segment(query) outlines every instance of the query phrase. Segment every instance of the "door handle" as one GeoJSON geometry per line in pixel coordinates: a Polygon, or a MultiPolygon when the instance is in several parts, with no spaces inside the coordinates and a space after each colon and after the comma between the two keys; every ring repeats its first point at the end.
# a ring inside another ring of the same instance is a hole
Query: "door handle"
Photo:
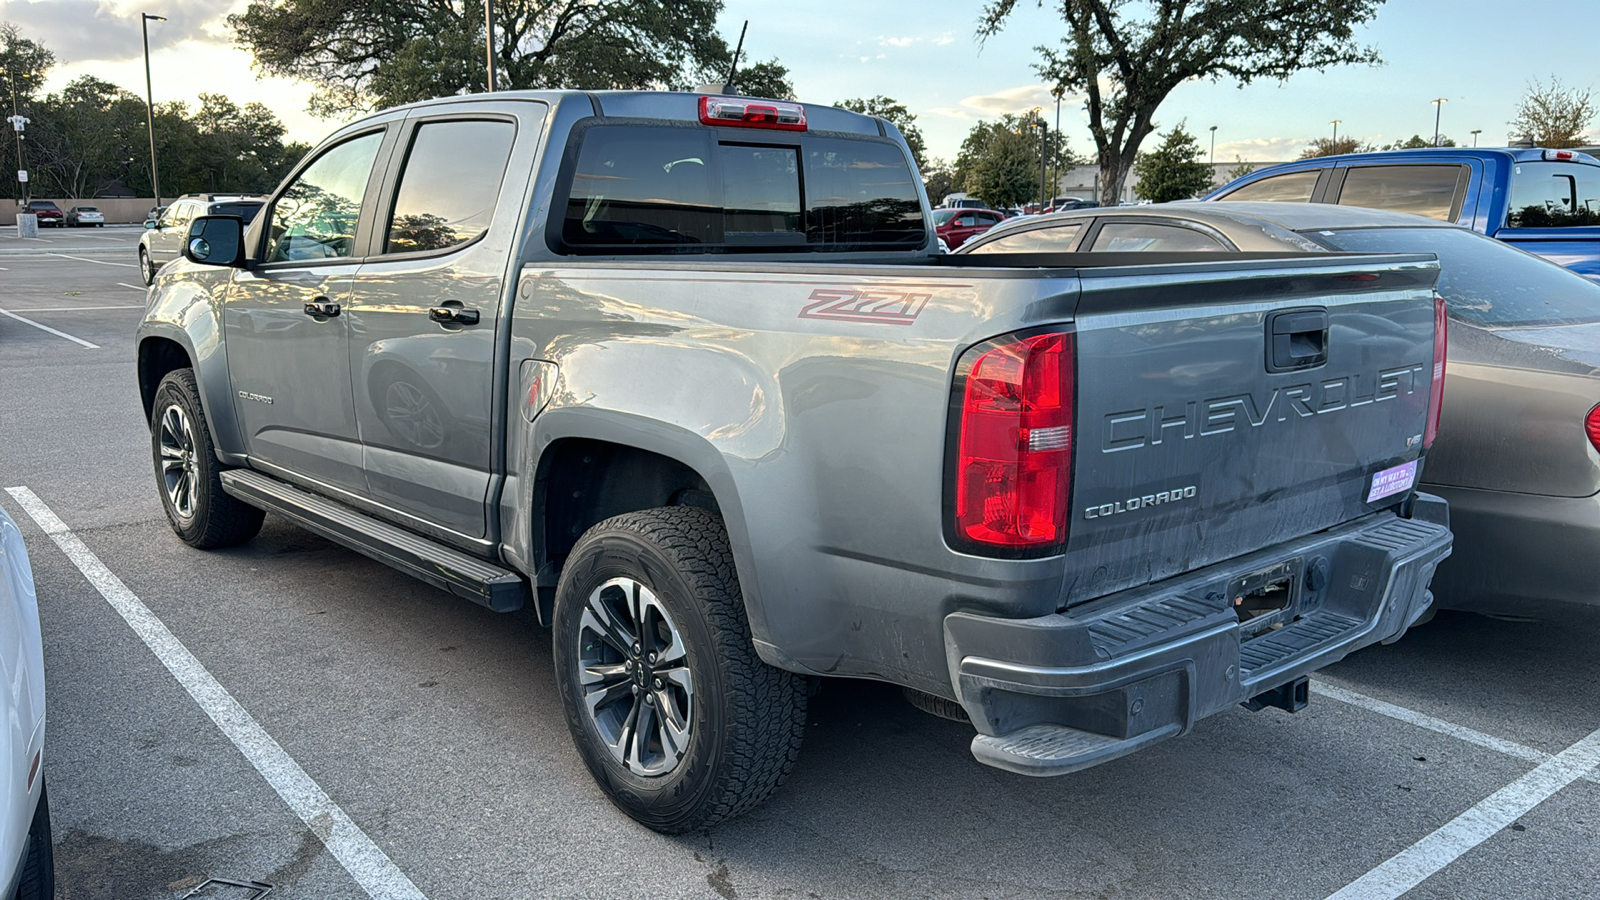
{"type": "Polygon", "coordinates": [[[464,309],[458,301],[449,301],[445,305],[429,308],[429,316],[432,321],[442,324],[475,325],[480,321],[479,311],[475,309],[464,309]]]}
{"type": "Polygon", "coordinates": [[[337,317],[341,311],[340,304],[323,296],[319,296],[310,301],[305,303],[303,311],[307,315],[315,317],[337,317]]]}
{"type": "Polygon", "coordinates": [[[1295,371],[1325,365],[1328,359],[1329,315],[1324,307],[1282,311],[1271,314],[1267,319],[1268,337],[1268,372],[1295,371]]]}

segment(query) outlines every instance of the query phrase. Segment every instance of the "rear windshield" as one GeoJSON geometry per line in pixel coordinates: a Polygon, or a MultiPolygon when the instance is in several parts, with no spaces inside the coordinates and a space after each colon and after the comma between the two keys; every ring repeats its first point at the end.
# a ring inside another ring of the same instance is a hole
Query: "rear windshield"
{"type": "Polygon", "coordinates": [[[880,140],[776,133],[724,134],[732,129],[639,125],[599,125],[584,130],[575,151],[569,150],[571,168],[560,240],[567,252],[711,252],[912,248],[924,244],[925,228],[916,180],[898,144],[880,140]]]}
{"type": "Polygon", "coordinates": [[[230,216],[236,216],[241,218],[245,224],[249,224],[264,204],[259,202],[253,203],[213,203],[207,215],[230,216]]]}
{"type": "Polygon", "coordinates": [[[1582,226],[1600,226],[1600,166],[1553,162],[1534,161],[1517,164],[1514,168],[1509,197],[1508,228],[1552,228],[1582,226]]]}
{"type": "Polygon", "coordinates": [[[1308,235],[1338,250],[1357,252],[1412,252],[1437,254],[1441,269],[1438,289],[1453,317],[1478,325],[1492,327],[1561,325],[1600,322],[1600,286],[1569,270],[1486,237],[1458,228],[1384,228],[1317,232],[1308,235]]]}

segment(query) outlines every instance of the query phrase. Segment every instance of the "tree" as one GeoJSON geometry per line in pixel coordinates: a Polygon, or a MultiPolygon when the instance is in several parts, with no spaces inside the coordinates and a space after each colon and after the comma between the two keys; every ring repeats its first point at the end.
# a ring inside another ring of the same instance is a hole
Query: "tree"
{"type": "MultiPolygon", "coordinates": [[[[19,114],[31,119],[36,115],[32,102],[35,95],[55,61],[54,54],[41,44],[22,37],[14,24],[0,22],[0,103],[6,111],[0,118],[10,117],[13,104],[19,114]]],[[[24,155],[20,144],[34,142],[22,136],[33,132],[18,133],[7,124],[4,132],[10,136],[6,148],[14,161],[24,155]]],[[[9,193],[20,201],[24,197],[25,185],[13,178],[4,179],[10,187],[9,193]]]]}
{"type": "MultiPolygon", "coordinates": [[[[256,66],[267,73],[307,80],[320,88],[311,111],[331,115],[480,90],[486,85],[483,0],[252,0],[243,12],[228,17],[238,43],[253,52],[256,66]]],[[[722,0],[500,0],[495,4],[494,41],[498,89],[563,87],[591,89],[660,87],[684,83],[705,72],[726,73],[733,54],[713,27],[722,0]]],[[[776,74],[768,62],[745,70],[755,76],[776,74]]]]}
{"type": "Polygon", "coordinates": [[[838,101],[834,106],[882,118],[897,128],[906,139],[919,171],[924,171],[927,166],[924,140],[919,128],[915,125],[916,117],[900,102],[881,94],[867,99],[856,98],[838,101]]]}
{"type": "MultiPolygon", "coordinates": [[[[1101,202],[1115,205],[1144,138],[1154,131],[1154,114],[1176,86],[1193,79],[1231,79],[1243,85],[1259,78],[1284,80],[1294,73],[1345,64],[1381,62],[1376,51],[1356,44],[1353,28],[1371,21],[1384,0],[1162,0],[1131,5],[1127,0],[1054,0],[1068,28],[1060,49],[1038,46],[1043,61],[1034,67],[1059,90],[1083,93],[1100,169],[1101,202]],[[1139,19],[1123,15],[1129,9],[1144,13],[1139,19]]],[[[984,38],[999,32],[1018,0],[989,0],[980,18],[979,35],[984,38]]]]}
{"type": "Polygon", "coordinates": [[[1157,149],[1140,155],[1135,168],[1138,179],[1135,185],[1135,193],[1154,202],[1166,202],[1193,198],[1211,186],[1214,171],[1211,166],[1197,160],[1204,152],[1196,138],[1184,129],[1185,122],[1181,121],[1164,137],[1157,149]]]}
{"type": "Polygon", "coordinates": [[[1320,138],[1313,140],[1309,146],[1300,154],[1299,159],[1307,159],[1352,153],[1371,152],[1377,148],[1357,138],[1347,136],[1336,140],[1329,138],[1320,138]]]}
{"type": "Polygon", "coordinates": [[[1564,87],[1560,80],[1553,76],[1547,85],[1536,80],[1531,83],[1518,108],[1516,116],[1510,123],[1512,135],[1529,137],[1536,146],[1548,148],[1571,148],[1585,145],[1584,134],[1598,114],[1591,91],[1564,87]]]}
{"type": "MultiPolygon", "coordinates": [[[[1044,121],[1035,115],[1025,116],[1006,115],[996,122],[981,122],[973,127],[964,141],[955,165],[954,180],[965,191],[996,207],[1019,205],[1040,198],[1041,143],[1039,127],[1044,121]]],[[[1065,141],[1052,138],[1052,150],[1060,169],[1076,164],[1065,141]]]]}
{"type": "Polygon", "coordinates": [[[932,158],[926,168],[921,169],[925,190],[930,202],[936,205],[947,195],[956,191],[958,186],[952,164],[940,159],[932,158]]]}
{"type": "MultiPolygon", "coordinates": [[[[1394,150],[1421,149],[1435,146],[1432,140],[1425,138],[1417,134],[1415,134],[1406,140],[1383,145],[1380,149],[1387,151],[1394,150]]],[[[1445,147],[1454,147],[1458,146],[1454,140],[1441,133],[1438,146],[1445,147]]],[[[1374,148],[1368,147],[1368,151],[1374,148]]]]}
{"type": "Polygon", "coordinates": [[[1243,160],[1241,156],[1235,155],[1235,165],[1226,172],[1224,183],[1228,183],[1241,178],[1254,172],[1255,166],[1243,160]]]}
{"type": "Polygon", "coordinates": [[[766,61],[739,67],[735,74],[735,83],[741,93],[748,96],[782,100],[796,100],[795,90],[789,79],[789,70],[775,59],[766,61]]]}

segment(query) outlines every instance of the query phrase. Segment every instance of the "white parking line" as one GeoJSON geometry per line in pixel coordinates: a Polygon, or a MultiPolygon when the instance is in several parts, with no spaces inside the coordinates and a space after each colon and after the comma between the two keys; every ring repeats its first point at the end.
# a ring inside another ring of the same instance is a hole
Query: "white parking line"
{"type": "Polygon", "coordinates": [[[129,590],[36,494],[25,486],[6,489],[152,651],[172,675],[356,881],[375,900],[427,900],[420,890],[247,712],[134,593],[129,590]]]}
{"type": "Polygon", "coordinates": [[[4,309],[0,309],[0,314],[32,326],[39,329],[77,343],[88,349],[99,349],[99,345],[90,342],[42,324],[4,309]]]}
{"type": "MultiPolygon", "coordinates": [[[[1540,764],[1552,757],[1549,753],[1462,726],[1344,688],[1331,684],[1321,677],[1310,684],[1313,693],[1370,711],[1425,729],[1513,757],[1540,764]]],[[[1600,784],[1600,771],[1593,771],[1583,778],[1600,784]]]]}
{"type": "Polygon", "coordinates": [[[92,259],[87,257],[73,256],[62,253],[50,253],[49,255],[62,258],[87,262],[104,265],[137,268],[137,264],[131,263],[126,263],[112,262],[92,259]]]}
{"type": "Polygon", "coordinates": [[[1576,780],[1600,766],[1600,730],[1596,730],[1474,806],[1430,834],[1330,896],[1329,900],[1389,900],[1400,897],[1576,780]]]}
{"type": "Polygon", "coordinates": [[[117,285],[143,292],[147,292],[147,287],[138,285],[133,285],[131,284],[118,282],[117,285]]]}
{"type": "Polygon", "coordinates": [[[30,313],[55,312],[70,312],[100,310],[145,309],[144,305],[102,305],[100,306],[85,306],[42,308],[30,308],[23,310],[30,313]]]}

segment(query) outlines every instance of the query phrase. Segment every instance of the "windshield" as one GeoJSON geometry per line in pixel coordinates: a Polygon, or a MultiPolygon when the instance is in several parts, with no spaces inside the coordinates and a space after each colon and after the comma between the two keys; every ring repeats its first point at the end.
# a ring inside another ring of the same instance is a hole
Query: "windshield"
{"type": "Polygon", "coordinates": [[[1356,252],[1423,252],[1437,254],[1441,269],[1438,289],[1453,317],[1484,327],[1539,326],[1600,322],[1600,286],[1567,269],[1484,236],[1458,228],[1377,228],[1314,232],[1307,235],[1337,250],[1356,252]]]}
{"type": "Polygon", "coordinates": [[[958,214],[962,210],[954,208],[935,209],[932,214],[934,222],[936,226],[942,226],[946,224],[958,214]]]}
{"type": "Polygon", "coordinates": [[[230,216],[236,216],[242,219],[245,224],[249,224],[264,204],[259,202],[249,203],[229,202],[225,203],[216,203],[211,206],[209,215],[230,216]]]}

